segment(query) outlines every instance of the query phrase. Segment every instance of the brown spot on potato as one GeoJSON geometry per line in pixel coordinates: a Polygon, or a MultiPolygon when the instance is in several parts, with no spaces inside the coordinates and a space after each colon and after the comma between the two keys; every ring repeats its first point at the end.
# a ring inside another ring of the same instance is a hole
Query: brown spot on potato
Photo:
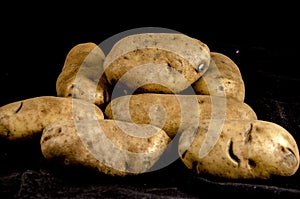
{"type": "Polygon", "coordinates": [[[60,127],[56,129],[56,131],[59,135],[62,131],[62,128],[60,127]]]}
{"type": "Polygon", "coordinates": [[[42,143],[50,139],[52,136],[44,136],[44,137],[41,141],[42,143]]]}
{"type": "Polygon", "coordinates": [[[258,133],[259,132],[261,132],[261,128],[257,126],[255,126],[255,130],[254,131],[258,133]]]}
{"type": "Polygon", "coordinates": [[[218,85],[218,90],[223,91],[224,91],[224,87],[220,85],[219,87],[218,85]]]}

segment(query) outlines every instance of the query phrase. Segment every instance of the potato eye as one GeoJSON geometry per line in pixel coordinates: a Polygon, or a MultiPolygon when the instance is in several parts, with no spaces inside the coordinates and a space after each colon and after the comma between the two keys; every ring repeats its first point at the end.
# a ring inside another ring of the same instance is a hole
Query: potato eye
{"type": "Polygon", "coordinates": [[[248,166],[251,168],[255,168],[256,166],[256,162],[254,160],[250,159],[248,159],[248,166]]]}

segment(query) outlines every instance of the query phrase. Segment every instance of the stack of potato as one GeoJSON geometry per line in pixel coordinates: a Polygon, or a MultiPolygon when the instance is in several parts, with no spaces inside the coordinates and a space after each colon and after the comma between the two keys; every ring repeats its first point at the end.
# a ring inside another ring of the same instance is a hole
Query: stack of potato
{"type": "Polygon", "coordinates": [[[126,36],[114,44],[109,53],[105,55],[99,46],[91,42],[78,44],[69,51],[56,82],[57,96],[40,96],[11,103],[0,107],[0,136],[11,141],[25,141],[39,135],[42,153],[46,159],[67,166],[80,165],[113,176],[135,175],[160,169],[180,158],[187,169],[193,169],[196,174],[206,174],[224,178],[239,179],[250,179],[255,178],[268,179],[273,176],[292,176],[299,168],[299,153],[296,141],[287,130],[275,123],[259,120],[254,110],[245,101],[245,87],[241,73],[237,65],[226,55],[216,52],[211,52],[208,46],[199,40],[180,33],[143,33],[126,36]],[[175,154],[169,148],[177,150],[175,154]]]}

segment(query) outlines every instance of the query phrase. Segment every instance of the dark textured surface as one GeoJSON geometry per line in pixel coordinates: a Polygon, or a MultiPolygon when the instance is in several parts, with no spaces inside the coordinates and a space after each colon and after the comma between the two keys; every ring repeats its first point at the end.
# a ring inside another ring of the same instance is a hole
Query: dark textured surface
{"type": "MultiPolygon", "coordinates": [[[[67,52],[75,45],[82,42],[91,41],[99,43],[112,35],[131,28],[147,26],[160,26],[176,30],[197,38],[208,44],[212,51],[216,51],[226,54],[235,61],[240,68],[246,85],[246,102],[254,109],[260,119],[274,122],[285,127],[295,138],[300,145],[300,76],[298,70],[299,64],[296,58],[299,57],[299,32],[293,24],[296,18],[296,13],[291,10],[294,6],[289,7],[280,5],[264,16],[263,10],[254,10],[244,15],[251,18],[241,18],[242,10],[234,9],[230,11],[224,8],[224,15],[218,17],[220,21],[211,21],[211,26],[198,19],[196,24],[190,26],[185,23],[190,20],[189,16],[180,22],[177,14],[172,22],[172,13],[168,14],[157,12],[157,18],[151,17],[143,23],[135,21],[137,13],[133,12],[132,18],[107,21],[103,20],[100,15],[94,14],[99,18],[91,22],[88,17],[84,19],[74,11],[69,14],[74,18],[55,18],[56,14],[49,13],[50,17],[46,18],[43,11],[36,12],[33,18],[25,14],[3,25],[3,46],[4,51],[0,77],[0,105],[21,99],[42,95],[55,95],[55,81],[60,71],[67,52]],[[277,14],[286,9],[290,12],[284,16],[277,14]],[[98,19],[102,24],[101,28],[97,23],[98,19]],[[25,23],[25,28],[20,26],[25,23]]],[[[300,198],[300,170],[293,176],[285,178],[274,178],[270,180],[237,180],[215,179],[203,176],[196,176],[193,172],[187,170],[179,160],[160,170],[134,177],[118,178],[112,178],[78,168],[66,169],[47,163],[41,155],[39,145],[35,143],[15,144],[0,140],[0,198],[130,198],[212,198],[220,194],[224,197],[235,196],[241,198],[266,196],[266,198],[300,198]]],[[[190,12],[194,21],[200,13],[190,12]]]]}

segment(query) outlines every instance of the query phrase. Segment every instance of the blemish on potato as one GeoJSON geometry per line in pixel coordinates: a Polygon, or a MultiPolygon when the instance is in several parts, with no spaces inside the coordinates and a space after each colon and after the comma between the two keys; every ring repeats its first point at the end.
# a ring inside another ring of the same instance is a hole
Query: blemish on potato
{"type": "Polygon", "coordinates": [[[181,154],[181,158],[185,158],[185,156],[187,153],[187,151],[185,151],[181,154]]]}
{"type": "Polygon", "coordinates": [[[56,129],[56,133],[60,134],[62,132],[62,128],[60,127],[56,129]]]}
{"type": "Polygon", "coordinates": [[[197,101],[198,99],[198,104],[203,104],[204,102],[205,101],[198,98],[197,101]]]}
{"type": "Polygon", "coordinates": [[[16,113],[18,113],[21,109],[23,105],[23,100],[21,103],[20,101],[20,106],[18,108],[15,112],[16,113]]]}
{"type": "Polygon", "coordinates": [[[283,154],[282,160],[283,164],[287,165],[289,167],[293,167],[298,164],[298,161],[295,154],[292,149],[283,147],[282,145],[280,148],[280,149],[283,154]]]}
{"type": "Polygon", "coordinates": [[[64,159],[64,163],[65,165],[69,165],[70,163],[69,159],[64,159]]]}
{"type": "Polygon", "coordinates": [[[251,133],[253,126],[253,125],[251,122],[248,129],[246,129],[246,131],[244,133],[244,140],[245,144],[252,141],[252,137],[251,133]]]}
{"type": "Polygon", "coordinates": [[[250,159],[249,158],[247,164],[248,162],[248,166],[251,170],[252,169],[256,167],[256,162],[254,160],[250,159]]]}
{"type": "Polygon", "coordinates": [[[233,144],[232,140],[229,141],[228,152],[228,156],[233,163],[237,165],[239,165],[240,161],[240,160],[234,153],[233,148],[233,144]]]}
{"type": "Polygon", "coordinates": [[[224,91],[224,87],[220,85],[219,87],[218,85],[218,90],[223,91],[224,91]]]}

